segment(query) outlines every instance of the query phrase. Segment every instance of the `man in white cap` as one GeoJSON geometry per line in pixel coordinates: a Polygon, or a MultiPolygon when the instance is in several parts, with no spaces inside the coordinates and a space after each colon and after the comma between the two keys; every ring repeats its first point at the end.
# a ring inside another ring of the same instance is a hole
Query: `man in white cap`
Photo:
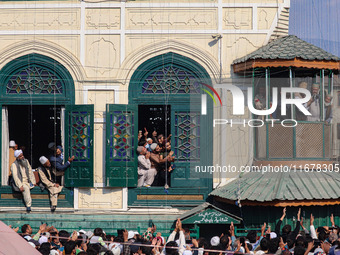
{"type": "Polygon", "coordinates": [[[16,159],[14,155],[15,149],[16,151],[17,146],[14,140],[11,140],[9,143],[9,176],[11,176],[12,175],[11,170],[11,166],[16,159]]]}
{"type": "Polygon", "coordinates": [[[137,153],[139,154],[138,159],[138,187],[143,187],[141,186],[150,187],[154,180],[155,176],[157,173],[156,169],[151,169],[150,154],[144,146],[138,146],[137,149],[137,153]]]}
{"type": "Polygon", "coordinates": [[[307,102],[307,106],[309,111],[312,115],[307,116],[307,121],[320,121],[321,112],[320,97],[320,85],[316,83],[315,83],[313,84],[312,85],[312,95],[311,99],[307,102]]]}
{"type": "Polygon", "coordinates": [[[325,123],[328,124],[330,124],[332,120],[333,116],[332,107],[332,95],[328,94],[327,95],[327,91],[325,91],[324,110],[325,123]]]}
{"type": "Polygon", "coordinates": [[[29,213],[31,210],[31,205],[32,201],[30,191],[36,184],[36,181],[30,165],[27,159],[25,159],[22,150],[17,150],[13,153],[16,159],[12,165],[11,166],[11,170],[14,182],[12,186],[15,191],[19,191],[22,192],[24,201],[26,206],[26,211],[29,213]]]}
{"type": "Polygon", "coordinates": [[[40,178],[41,182],[45,185],[48,190],[50,194],[51,208],[52,213],[56,210],[57,204],[58,195],[62,190],[63,186],[61,186],[57,183],[56,182],[56,177],[53,172],[54,172],[51,165],[50,161],[44,156],[41,156],[39,159],[41,166],[39,166],[38,171],[40,178]]]}

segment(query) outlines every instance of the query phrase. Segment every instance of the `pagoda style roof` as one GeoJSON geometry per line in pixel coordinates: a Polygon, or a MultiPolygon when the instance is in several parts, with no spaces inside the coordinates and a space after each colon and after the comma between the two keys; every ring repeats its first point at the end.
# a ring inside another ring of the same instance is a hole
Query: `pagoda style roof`
{"type": "Polygon", "coordinates": [[[340,58],[320,48],[301,39],[294,35],[287,35],[289,36],[284,36],[272,41],[266,45],[243,57],[237,59],[233,61],[232,65],[234,69],[234,72],[239,72],[258,67],[286,67],[293,66],[297,67],[338,70],[340,66],[340,58]]]}

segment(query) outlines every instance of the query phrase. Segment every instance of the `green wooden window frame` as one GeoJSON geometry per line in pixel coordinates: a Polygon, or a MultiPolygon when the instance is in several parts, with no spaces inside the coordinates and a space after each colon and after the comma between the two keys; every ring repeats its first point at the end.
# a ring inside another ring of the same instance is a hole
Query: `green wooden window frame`
{"type": "Polygon", "coordinates": [[[6,85],[1,87],[0,96],[0,102],[7,105],[12,104],[18,105],[35,103],[34,104],[56,104],[62,105],[74,104],[74,83],[71,75],[66,68],[57,61],[49,57],[33,53],[15,59],[4,66],[1,70],[0,83],[6,85]]]}
{"type": "MultiPolygon", "coordinates": [[[[197,194],[202,195],[203,200],[188,201],[188,200],[179,201],[159,200],[152,201],[144,200],[138,200],[136,195],[143,195],[160,194],[164,193],[164,187],[153,187],[148,189],[144,188],[129,189],[128,200],[129,205],[141,206],[152,203],[154,205],[164,205],[164,204],[176,206],[180,204],[190,205],[202,203],[212,189],[212,179],[193,176],[189,169],[194,165],[212,165],[213,137],[213,104],[212,100],[208,100],[207,115],[205,116],[200,115],[201,95],[202,92],[200,83],[212,84],[209,75],[203,67],[192,59],[171,52],[150,59],[141,64],[132,75],[129,86],[129,102],[128,106],[149,105],[170,105],[171,111],[171,117],[172,149],[176,150],[181,159],[175,162],[175,171],[171,176],[171,185],[169,189],[170,194],[197,194]],[[183,154],[190,155],[190,160],[185,159],[183,154]]],[[[122,177],[121,182],[126,184],[127,180],[122,177]]],[[[135,187],[126,185],[125,187],[135,187]]]]}

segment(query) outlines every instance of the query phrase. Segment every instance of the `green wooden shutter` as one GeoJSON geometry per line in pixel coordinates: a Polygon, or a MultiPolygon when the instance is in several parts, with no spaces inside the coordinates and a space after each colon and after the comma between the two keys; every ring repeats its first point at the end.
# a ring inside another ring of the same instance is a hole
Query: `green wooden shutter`
{"type": "Polygon", "coordinates": [[[136,155],[138,128],[137,129],[138,121],[138,110],[137,105],[107,105],[106,122],[106,144],[107,142],[106,151],[106,186],[117,187],[137,187],[137,155],[136,155]]]}
{"type": "Polygon", "coordinates": [[[65,179],[65,187],[93,187],[93,150],[94,116],[94,105],[67,105],[65,113],[65,162],[69,156],[76,156],[70,167],[66,170],[65,179]]]}
{"type": "Polygon", "coordinates": [[[175,168],[171,175],[171,187],[209,187],[211,181],[208,176],[195,173],[195,166],[209,166],[212,158],[212,139],[208,139],[207,135],[209,134],[208,124],[209,124],[208,116],[201,115],[199,107],[191,106],[190,108],[182,105],[177,105],[172,107],[171,130],[172,135],[171,139],[172,139],[171,145],[175,155],[175,160],[174,164],[175,168]]]}

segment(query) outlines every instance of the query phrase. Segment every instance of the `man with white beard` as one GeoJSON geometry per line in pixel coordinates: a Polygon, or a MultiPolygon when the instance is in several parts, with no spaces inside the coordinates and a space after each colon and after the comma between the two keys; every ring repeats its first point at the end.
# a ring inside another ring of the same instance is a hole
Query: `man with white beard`
{"type": "Polygon", "coordinates": [[[25,159],[22,150],[17,150],[13,153],[16,159],[13,164],[12,162],[11,169],[12,175],[14,180],[14,184],[13,188],[15,191],[19,191],[22,193],[23,197],[26,207],[26,211],[29,213],[31,210],[32,199],[31,198],[30,189],[32,189],[36,183],[36,181],[30,165],[27,159],[25,159]]]}

